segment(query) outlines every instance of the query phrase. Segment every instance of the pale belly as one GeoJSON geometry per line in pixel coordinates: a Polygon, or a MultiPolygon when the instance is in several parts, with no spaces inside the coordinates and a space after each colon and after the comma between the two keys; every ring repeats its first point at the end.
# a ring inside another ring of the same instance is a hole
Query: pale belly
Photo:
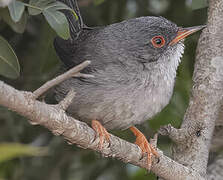
{"type": "MultiPolygon", "coordinates": [[[[105,91],[93,91],[89,92],[88,96],[83,95],[81,92],[77,92],[77,95],[74,99],[72,105],[68,108],[68,112],[74,117],[82,121],[89,123],[94,119],[100,121],[105,128],[109,130],[116,129],[126,129],[133,125],[140,124],[149,119],[158,113],[168,104],[170,99],[172,95],[173,87],[173,83],[170,87],[166,84],[165,88],[155,87],[149,88],[138,88],[134,90],[129,90],[124,89],[120,90],[116,89],[112,92],[111,90],[109,93],[105,91]]],[[[163,87],[165,84],[162,83],[163,87]]]]}

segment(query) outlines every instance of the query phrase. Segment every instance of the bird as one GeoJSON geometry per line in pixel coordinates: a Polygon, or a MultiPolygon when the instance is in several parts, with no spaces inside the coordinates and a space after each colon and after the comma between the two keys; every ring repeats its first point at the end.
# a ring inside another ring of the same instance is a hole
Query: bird
{"type": "Polygon", "coordinates": [[[64,72],[86,60],[92,61],[90,65],[80,72],[94,76],[86,78],[82,77],[73,77],[63,82],[54,88],[55,99],[60,102],[72,88],[77,93],[66,112],[73,117],[90,124],[100,138],[99,147],[102,148],[105,141],[110,141],[110,135],[108,131],[116,129],[122,130],[129,129],[133,132],[136,137],[136,144],[141,148],[142,152],[147,154],[147,161],[148,169],[150,169],[152,156],[159,157],[157,150],[148,142],[146,137],[135,126],[148,120],[161,111],[169,102],[173,93],[177,68],[181,60],[184,50],[184,38],[204,28],[204,25],[185,28],[179,27],[174,23],[162,17],[148,16],[140,17],[126,20],[105,26],[93,27],[89,27],[83,23],[79,8],[76,0],[59,0],[74,10],[78,16],[78,20],[68,11],[64,12],[68,20],[71,34],[71,38],[67,40],[56,37],[54,41],[54,46],[57,54],[63,63],[60,71],[64,72]]]}

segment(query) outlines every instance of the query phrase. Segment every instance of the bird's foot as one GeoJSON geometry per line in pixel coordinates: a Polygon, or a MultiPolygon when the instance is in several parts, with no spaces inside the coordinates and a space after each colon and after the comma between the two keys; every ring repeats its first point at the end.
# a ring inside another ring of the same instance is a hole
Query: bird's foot
{"type": "Polygon", "coordinates": [[[146,153],[147,155],[147,169],[150,170],[152,163],[152,155],[153,155],[158,158],[159,158],[159,154],[158,153],[152,145],[150,144],[149,143],[146,138],[136,127],[132,126],[131,128],[130,126],[130,129],[134,134],[136,136],[136,140],[135,144],[137,144],[140,148],[141,149],[143,154],[146,153]]]}
{"type": "Polygon", "coordinates": [[[96,120],[92,120],[92,124],[91,124],[93,129],[94,129],[99,136],[99,145],[100,151],[103,147],[104,143],[105,140],[110,143],[110,135],[107,131],[101,124],[100,122],[96,120]]]}

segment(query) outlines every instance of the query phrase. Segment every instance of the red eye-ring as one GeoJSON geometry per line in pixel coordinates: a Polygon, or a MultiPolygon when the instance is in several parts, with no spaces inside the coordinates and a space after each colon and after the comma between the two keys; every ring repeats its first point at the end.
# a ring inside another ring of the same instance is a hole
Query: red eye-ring
{"type": "Polygon", "coordinates": [[[165,40],[163,36],[154,36],[151,40],[152,44],[154,47],[159,48],[163,47],[165,44],[165,40]]]}

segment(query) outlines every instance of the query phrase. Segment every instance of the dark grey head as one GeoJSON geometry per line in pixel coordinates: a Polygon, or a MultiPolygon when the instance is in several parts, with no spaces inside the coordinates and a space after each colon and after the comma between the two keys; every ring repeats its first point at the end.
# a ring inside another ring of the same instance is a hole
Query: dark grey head
{"type": "Polygon", "coordinates": [[[185,28],[180,28],[174,23],[162,17],[156,17],[150,16],[148,17],[143,17],[127,20],[120,23],[110,25],[110,26],[106,27],[106,31],[111,35],[112,33],[113,38],[107,38],[110,39],[114,39],[114,42],[110,42],[117,48],[121,51],[125,52],[134,57],[140,61],[144,63],[150,62],[154,62],[159,60],[159,58],[166,54],[167,50],[175,50],[176,47],[178,43],[183,43],[180,41],[190,34],[202,28],[201,27],[185,28]],[[181,33],[181,37],[177,39],[177,38],[181,33]]]}

